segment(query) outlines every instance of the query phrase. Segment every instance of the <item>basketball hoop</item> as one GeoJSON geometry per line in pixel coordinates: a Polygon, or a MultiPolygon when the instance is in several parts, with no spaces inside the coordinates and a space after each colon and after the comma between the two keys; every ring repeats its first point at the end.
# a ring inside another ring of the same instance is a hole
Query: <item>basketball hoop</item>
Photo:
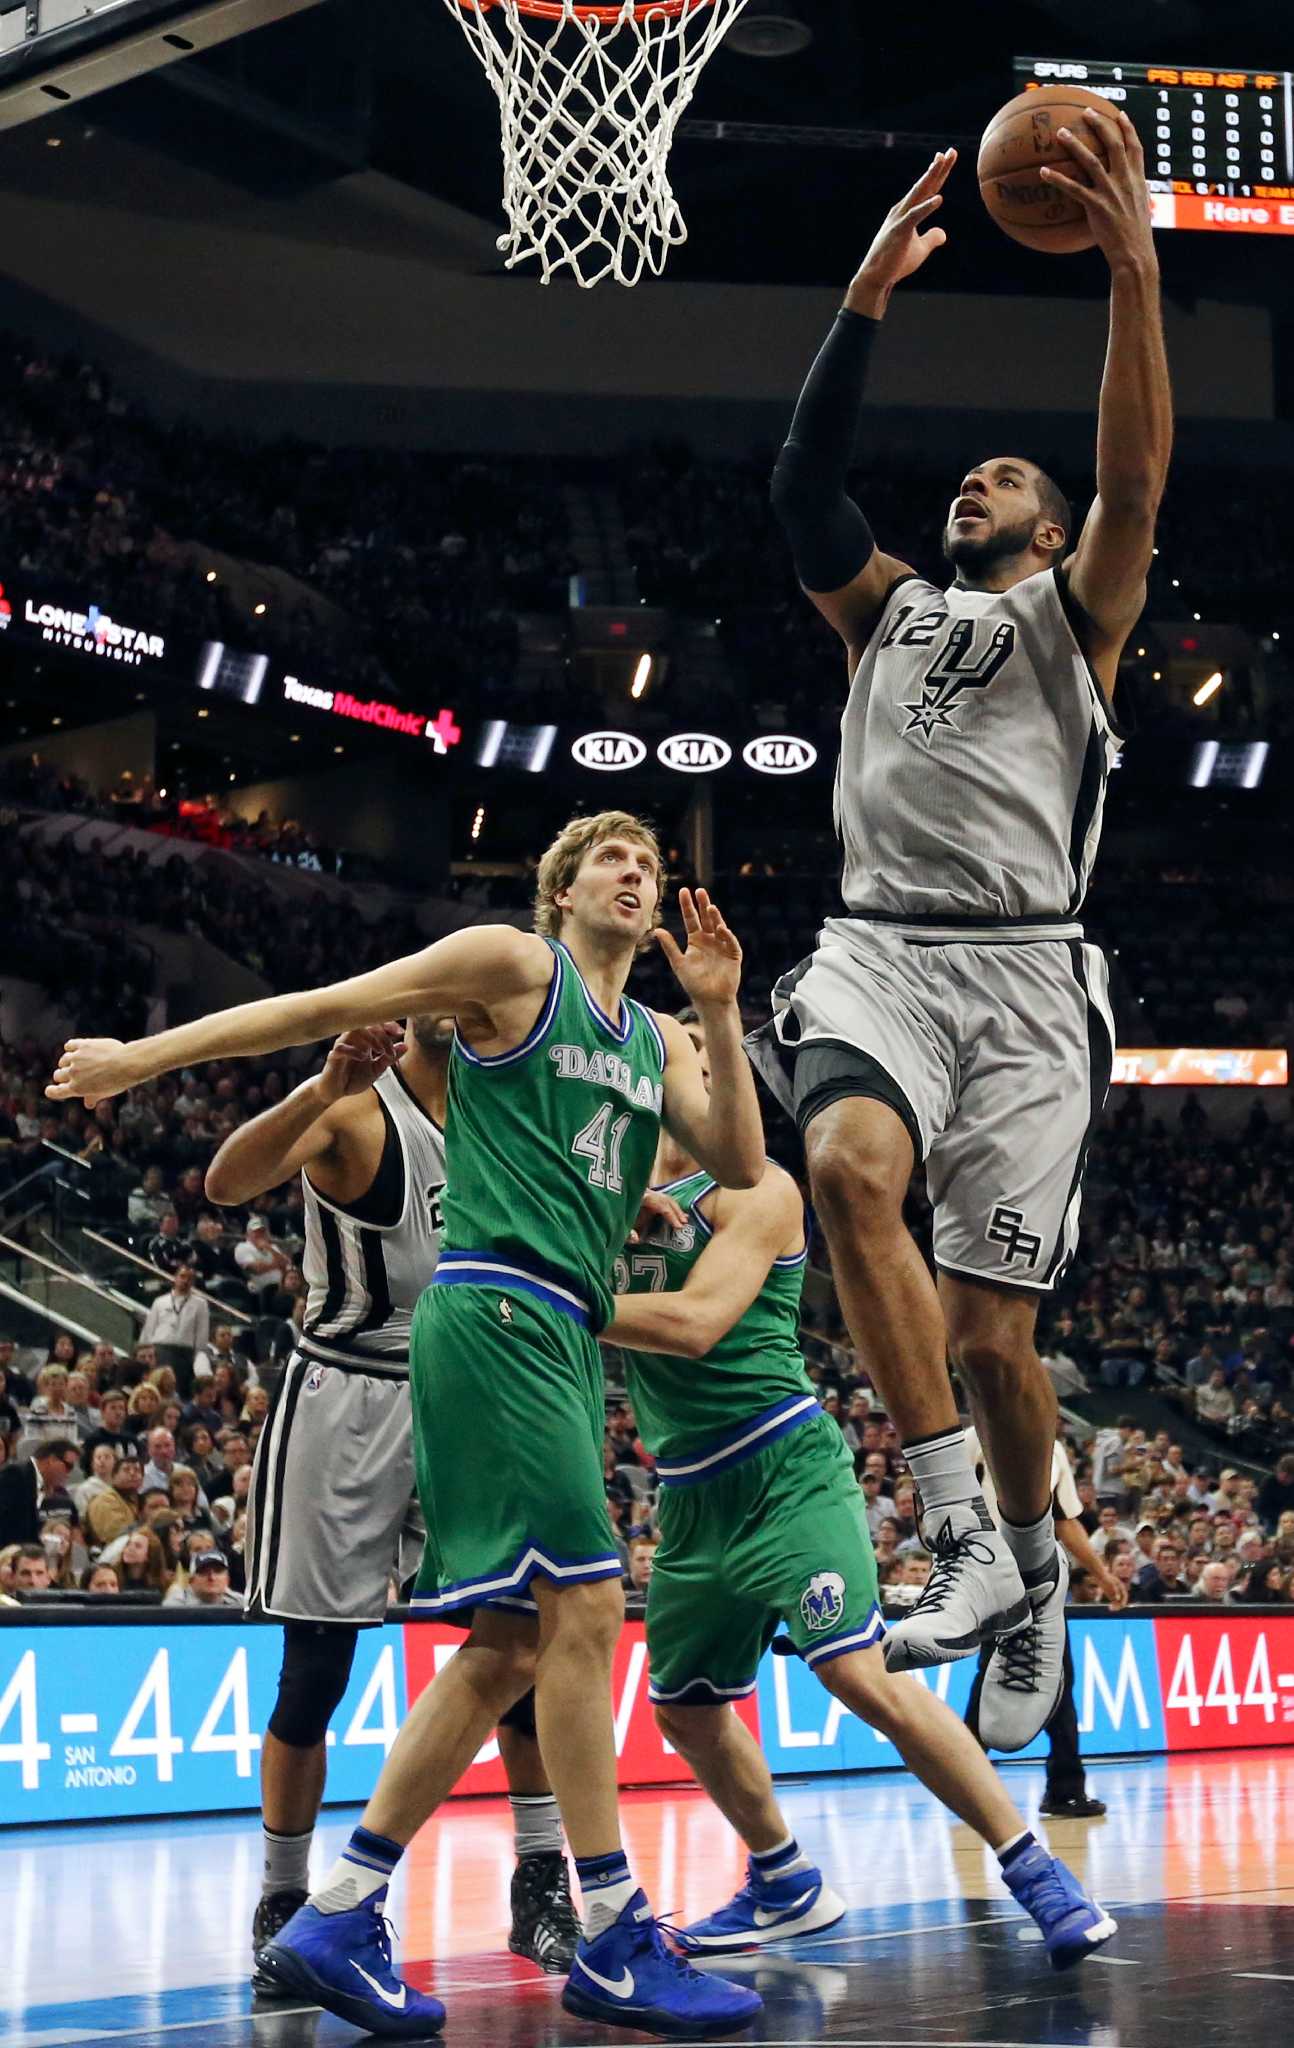
{"type": "Polygon", "coordinates": [[[584,5],[575,0],[445,0],[484,68],[500,107],[504,172],[503,203],[509,228],[497,241],[507,268],[536,257],[543,281],[566,269],[586,288],[609,276],[632,287],[646,271],[660,275],[670,249],[686,240],[686,228],[669,182],[667,161],[677,123],[691,100],[700,72],[748,0],[619,0],[619,4],[584,5]]]}

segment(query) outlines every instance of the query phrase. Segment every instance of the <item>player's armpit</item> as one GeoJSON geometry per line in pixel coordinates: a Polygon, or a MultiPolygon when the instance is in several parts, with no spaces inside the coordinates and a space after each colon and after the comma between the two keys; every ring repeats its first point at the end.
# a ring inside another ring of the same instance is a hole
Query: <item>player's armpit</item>
{"type": "Polygon", "coordinates": [[[879,621],[890,593],[897,583],[913,575],[911,568],[900,560],[877,549],[865,565],[851,581],[834,591],[822,592],[805,589],[805,593],[842,639],[848,651],[848,672],[851,677],[879,621]]]}

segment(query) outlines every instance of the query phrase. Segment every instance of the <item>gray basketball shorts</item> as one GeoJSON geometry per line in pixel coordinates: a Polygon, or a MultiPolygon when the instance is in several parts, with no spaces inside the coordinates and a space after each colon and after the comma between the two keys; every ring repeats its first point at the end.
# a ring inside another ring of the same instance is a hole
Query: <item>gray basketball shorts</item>
{"type": "Polygon", "coordinates": [[[392,1573],[400,1580],[418,1570],[425,1533],[414,1493],[411,1402],[408,1380],[316,1361],[293,1353],[257,1448],[250,1491],[245,1552],[248,1611],[280,1619],[365,1624],[383,1620],[392,1573]]]}
{"type": "Polygon", "coordinates": [[[1083,1169],[1092,1131],[1108,1091],[1115,1043],[1106,964],[1100,949],[1075,937],[983,935],[963,937],[842,917],[826,922],[816,951],[773,990],[773,1022],[746,1042],[752,1059],[785,1108],[807,1121],[831,1098],[855,1093],[887,1101],[903,1119],[927,1173],[937,1266],[946,1272],[1040,1293],[1052,1289],[1076,1250],[1083,1169]]]}

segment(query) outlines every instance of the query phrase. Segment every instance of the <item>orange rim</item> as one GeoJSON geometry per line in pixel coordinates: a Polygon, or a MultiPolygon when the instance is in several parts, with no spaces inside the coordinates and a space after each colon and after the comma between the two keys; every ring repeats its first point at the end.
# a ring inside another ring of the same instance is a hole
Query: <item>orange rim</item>
{"type": "MultiPolygon", "coordinates": [[[[639,21],[653,15],[671,17],[712,5],[714,0],[643,0],[632,7],[632,18],[639,21]]],[[[561,0],[516,0],[519,11],[527,15],[551,21],[560,21],[567,10],[561,0]]],[[[620,21],[624,11],[621,5],[574,4],[569,11],[578,18],[595,20],[609,25],[620,21]]],[[[487,12],[501,0],[455,0],[461,9],[482,13],[487,12]]]]}

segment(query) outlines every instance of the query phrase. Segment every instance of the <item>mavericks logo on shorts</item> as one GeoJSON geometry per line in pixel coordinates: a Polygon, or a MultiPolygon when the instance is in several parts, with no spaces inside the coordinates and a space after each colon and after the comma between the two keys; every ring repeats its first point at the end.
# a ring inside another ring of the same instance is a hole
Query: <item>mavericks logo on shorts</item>
{"type": "Polygon", "coordinates": [[[801,1598],[800,1611],[805,1627],[815,1633],[837,1626],[843,1617],[845,1609],[845,1581],[839,1573],[823,1572],[813,1575],[801,1598]]]}

